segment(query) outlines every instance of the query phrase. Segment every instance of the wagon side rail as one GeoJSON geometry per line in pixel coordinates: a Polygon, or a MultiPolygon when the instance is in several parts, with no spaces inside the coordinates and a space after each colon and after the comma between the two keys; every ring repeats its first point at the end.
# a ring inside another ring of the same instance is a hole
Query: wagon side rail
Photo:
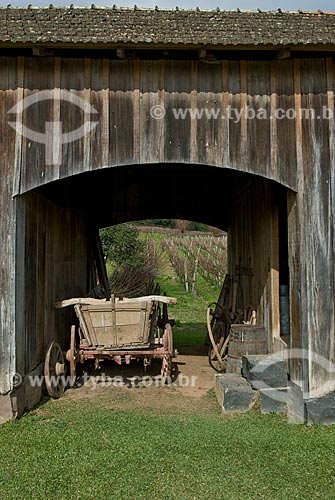
{"type": "Polygon", "coordinates": [[[124,303],[120,301],[119,303],[109,302],[105,302],[97,304],[76,304],[74,307],[84,339],[83,345],[90,347],[121,348],[128,346],[149,346],[152,329],[152,323],[149,316],[153,317],[155,312],[155,303],[149,302],[142,302],[124,303]]]}

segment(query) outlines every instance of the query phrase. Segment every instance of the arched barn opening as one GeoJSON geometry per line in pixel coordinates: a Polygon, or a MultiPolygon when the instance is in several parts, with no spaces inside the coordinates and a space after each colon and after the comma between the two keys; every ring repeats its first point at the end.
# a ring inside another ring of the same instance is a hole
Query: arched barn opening
{"type": "MultiPolygon", "coordinates": [[[[124,222],[156,218],[196,220],[227,231],[229,255],[228,268],[230,276],[242,275],[241,284],[244,304],[254,304],[259,324],[264,325],[267,333],[267,352],[286,347],[281,337],[280,304],[280,285],[288,285],[287,189],[275,182],[258,176],[233,170],[196,164],[147,164],[107,168],[75,175],[46,184],[18,197],[18,211],[20,224],[19,245],[16,256],[18,264],[22,270],[22,285],[17,296],[20,306],[16,327],[21,332],[22,348],[17,360],[20,372],[37,374],[42,371],[45,354],[51,342],[57,341],[64,349],[68,347],[73,316],[72,308],[55,309],[56,302],[75,297],[85,297],[97,284],[97,267],[96,237],[100,228],[124,222]]],[[[35,388],[35,395],[29,395],[34,402],[40,397],[40,388],[35,388]]]]}
{"type": "Polygon", "coordinates": [[[228,231],[228,273],[244,270],[243,293],[257,310],[257,318],[267,332],[269,352],[286,351],[292,402],[290,411],[305,421],[334,421],[335,300],[334,239],[334,51],[333,14],[268,12],[172,11],[136,9],[55,8],[43,9],[0,9],[0,20],[6,28],[0,35],[0,111],[2,118],[0,149],[1,166],[0,201],[0,420],[15,417],[38,402],[42,391],[28,383],[30,375],[42,374],[46,345],[55,337],[63,346],[70,322],[69,311],[55,312],[54,301],[87,293],[94,281],[92,239],[98,229],[116,223],[152,217],[174,217],[204,222],[228,231]],[[91,26],[86,34],[82,26],[91,26]]]}

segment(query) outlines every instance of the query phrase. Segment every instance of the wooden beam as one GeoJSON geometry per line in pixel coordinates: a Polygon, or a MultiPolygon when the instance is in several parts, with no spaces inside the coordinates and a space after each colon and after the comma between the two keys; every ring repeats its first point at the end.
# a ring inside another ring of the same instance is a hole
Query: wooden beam
{"type": "MultiPolygon", "coordinates": [[[[126,303],[149,302],[160,302],[160,303],[173,305],[177,303],[177,299],[172,297],[163,296],[157,295],[149,295],[136,298],[122,298],[124,299],[115,298],[115,303],[126,303]]],[[[88,297],[89,298],[74,298],[56,302],[55,307],[59,309],[62,308],[80,304],[81,305],[96,305],[110,303],[110,301],[106,299],[96,299],[88,297]]]]}
{"type": "Polygon", "coordinates": [[[280,49],[276,54],[276,59],[283,60],[288,58],[291,57],[291,52],[290,48],[282,48],[284,49],[280,49]]]}
{"type": "Polygon", "coordinates": [[[116,54],[119,59],[125,59],[125,48],[123,47],[118,47],[116,50],[116,54]]]}

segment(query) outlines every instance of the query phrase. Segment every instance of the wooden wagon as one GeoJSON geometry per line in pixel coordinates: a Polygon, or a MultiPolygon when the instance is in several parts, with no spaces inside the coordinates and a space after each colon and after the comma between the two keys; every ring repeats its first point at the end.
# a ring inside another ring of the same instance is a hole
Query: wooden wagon
{"type": "Polygon", "coordinates": [[[116,299],[112,296],[111,300],[103,300],[88,298],[71,299],[56,303],[57,308],[73,306],[80,326],[72,325],[70,336],[70,349],[64,353],[57,342],[52,342],[47,352],[44,371],[47,390],[51,397],[58,398],[63,394],[67,382],[74,386],[76,378],[76,366],[78,362],[83,363],[87,360],[94,360],[97,369],[101,360],[108,359],[112,360],[120,365],[124,363],[128,364],[133,360],[142,360],[145,367],[149,365],[153,359],[158,358],[162,360],[161,374],[165,381],[171,376],[172,360],[176,353],[173,348],[173,340],[171,324],[167,316],[167,304],[175,304],[177,299],[164,296],[150,296],[133,299],[116,299]],[[163,314],[160,313],[159,303],[163,303],[163,314]],[[70,376],[66,377],[67,368],[66,359],[68,363],[70,376]]]}

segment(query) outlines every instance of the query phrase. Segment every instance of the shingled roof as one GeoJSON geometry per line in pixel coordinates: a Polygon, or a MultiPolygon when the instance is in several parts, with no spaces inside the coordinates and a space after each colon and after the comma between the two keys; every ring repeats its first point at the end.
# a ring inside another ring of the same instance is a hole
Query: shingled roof
{"type": "Polygon", "coordinates": [[[60,8],[51,6],[47,8],[0,8],[0,42],[32,44],[38,43],[115,44],[148,44],[181,45],[254,46],[271,45],[275,46],[290,45],[335,45],[335,15],[330,13],[291,12],[273,11],[269,12],[233,11],[218,11],[142,9],[93,7],[89,8],[60,8]]]}

